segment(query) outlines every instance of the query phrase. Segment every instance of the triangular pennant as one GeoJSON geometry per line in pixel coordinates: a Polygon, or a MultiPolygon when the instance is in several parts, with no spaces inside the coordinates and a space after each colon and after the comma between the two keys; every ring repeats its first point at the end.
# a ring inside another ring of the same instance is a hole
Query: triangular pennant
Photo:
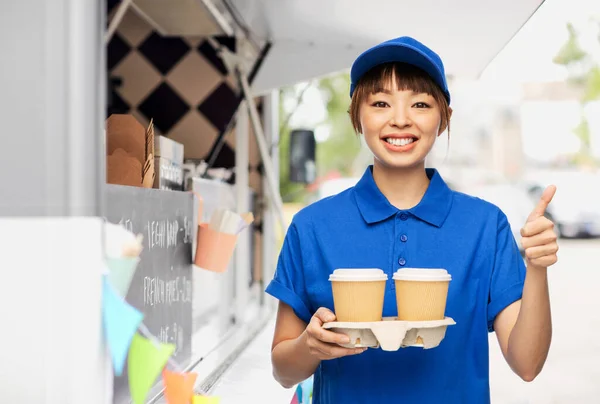
{"type": "Polygon", "coordinates": [[[220,403],[220,399],[218,397],[214,397],[202,396],[197,395],[193,397],[193,399],[192,404],[218,404],[220,403]]]}
{"type": "Polygon", "coordinates": [[[105,335],[111,355],[114,369],[115,375],[121,376],[132,339],[144,315],[129,304],[114,291],[109,282],[106,276],[103,276],[103,299],[102,306],[104,329],[105,335]]]}
{"type": "Polygon", "coordinates": [[[165,388],[165,393],[167,404],[189,404],[191,401],[194,394],[194,387],[197,377],[197,373],[176,373],[165,369],[163,372],[163,380],[165,388]]]}
{"type": "Polygon", "coordinates": [[[312,376],[298,385],[299,390],[298,391],[298,398],[300,404],[306,404],[310,403],[310,398],[312,397],[313,389],[313,385],[314,381],[312,376]]]}
{"type": "Polygon", "coordinates": [[[140,260],[139,257],[133,257],[115,258],[107,257],[106,261],[109,271],[109,281],[111,285],[119,295],[125,298],[130,287],[134,275],[140,260]]]}
{"type": "Polygon", "coordinates": [[[153,342],[136,333],[133,337],[129,351],[128,360],[128,375],[130,391],[134,404],[143,404],[150,389],[153,385],[170,357],[175,349],[175,345],[171,344],[165,344],[157,342],[153,342]]]}

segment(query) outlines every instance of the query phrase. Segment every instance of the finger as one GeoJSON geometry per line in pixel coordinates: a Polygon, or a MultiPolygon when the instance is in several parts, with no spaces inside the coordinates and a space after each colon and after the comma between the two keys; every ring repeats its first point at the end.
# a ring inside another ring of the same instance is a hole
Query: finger
{"type": "Polygon", "coordinates": [[[360,354],[367,350],[367,348],[349,348],[341,347],[337,345],[329,344],[317,341],[313,349],[318,352],[321,359],[332,359],[352,355],[360,354]]]}
{"type": "Polygon", "coordinates": [[[550,230],[554,228],[554,223],[550,220],[543,216],[531,221],[527,222],[523,227],[520,232],[522,237],[530,237],[535,236],[542,233],[547,230],[550,229],[550,230]]]}
{"type": "Polygon", "coordinates": [[[533,260],[538,259],[543,257],[555,255],[558,250],[558,246],[555,242],[550,244],[539,246],[529,248],[525,250],[525,255],[529,260],[533,260]]]}
{"type": "Polygon", "coordinates": [[[324,342],[318,342],[318,345],[315,345],[314,349],[316,350],[323,359],[332,359],[352,355],[359,354],[367,350],[367,348],[347,348],[336,345],[323,343],[324,342]]]}
{"type": "Polygon", "coordinates": [[[544,216],[546,210],[549,204],[552,200],[555,194],[556,190],[556,186],[551,185],[546,188],[541,196],[540,200],[537,205],[528,217],[527,221],[531,221],[536,219],[536,218],[544,216]]]}
{"type": "Polygon", "coordinates": [[[336,320],[336,317],[334,313],[330,310],[324,307],[320,307],[315,313],[313,317],[315,317],[319,320],[320,320],[321,324],[327,322],[332,322],[336,320]]]}
{"type": "Polygon", "coordinates": [[[337,333],[324,329],[317,318],[313,319],[307,330],[310,336],[320,341],[328,343],[342,344],[346,344],[350,342],[349,337],[343,334],[337,333]]]}
{"type": "Polygon", "coordinates": [[[543,268],[547,268],[555,264],[556,263],[558,259],[556,255],[552,255],[548,256],[545,256],[537,259],[529,260],[529,265],[532,266],[543,268]]]}
{"type": "Polygon", "coordinates": [[[556,242],[557,238],[555,231],[551,227],[533,236],[526,236],[521,239],[522,248],[525,249],[532,247],[540,246],[556,242]]]}

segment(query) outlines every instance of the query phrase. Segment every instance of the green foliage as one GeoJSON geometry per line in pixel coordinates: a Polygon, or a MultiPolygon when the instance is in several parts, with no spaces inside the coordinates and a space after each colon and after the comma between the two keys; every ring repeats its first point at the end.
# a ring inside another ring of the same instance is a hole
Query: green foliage
{"type": "MultiPolygon", "coordinates": [[[[317,87],[323,97],[327,111],[325,120],[316,126],[324,125],[329,128],[330,135],[325,141],[317,143],[317,151],[316,155],[318,176],[324,176],[332,172],[337,172],[347,176],[352,162],[360,150],[360,142],[353,130],[348,113],[350,100],[349,95],[350,78],[348,74],[339,74],[318,79],[313,85],[317,87]]],[[[293,87],[283,89],[280,93],[280,124],[284,125],[280,128],[280,189],[284,202],[303,202],[308,193],[304,184],[296,184],[289,181],[290,132],[293,129],[284,124],[288,114],[283,109],[284,101],[290,97],[295,98],[296,93],[293,87]]],[[[306,129],[316,130],[316,127],[306,129]]]]}
{"type": "Polygon", "coordinates": [[[553,60],[554,63],[568,67],[574,63],[583,61],[587,57],[587,53],[580,47],[578,39],[578,35],[575,29],[571,23],[567,23],[567,28],[569,36],[566,43],[562,46],[558,53],[553,60]]]}
{"type": "MultiPolygon", "coordinates": [[[[280,192],[284,202],[289,202],[301,200],[304,197],[305,189],[304,185],[291,182],[289,179],[289,166],[290,144],[290,128],[286,125],[280,126],[279,141],[279,155],[280,181],[280,192]]],[[[291,97],[293,93],[293,88],[285,88],[280,91],[279,113],[281,125],[286,116],[283,106],[284,101],[287,97],[291,97]]]]}
{"type": "Polygon", "coordinates": [[[595,65],[591,68],[588,73],[586,79],[585,88],[583,98],[583,102],[587,102],[600,99],[600,66],[595,65]]]}
{"type": "Polygon", "coordinates": [[[330,136],[326,141],[318,144],[317,155],[317,165],[319,175],[325,175],[331,172],[338,172],[344,175],[349,175],[352,162],[357,155],[360,149],[360,142],[356,135],[352,126],[348,112],[350,101],[349,95],[350,79],[348,74],[343,74],[324,78],[319,81],[318,86],[326,102],[328,115],[326,124],[330,126],[330,136]]]}
{"type": "Polygon", "coordinates": [[[582,116],[582,119],[578,126],[573,130],[574,134],[577,136],[581,143],[581,149],[580,147],[581,154],[587,155],[591,155],[591,138],[590,133],[589,124],[586,118],[582,116]]]}
{"type": "MultiPolygon", "coordinates": [[[[567,26],[569,36],[565,44],[563,45],[554,59],[554,63],[565,66],[569,71],[569,83],[574,86],[582,90],[582,95],[580,100],[582,109],[588,102],[600,99],[600,66],[592,62],[587,52],[580,47],[578,37],[578,33],[570,22],[567,26]]],[[[573,131],[580,141],[580,149],[576,156],[573,157],[572,163],[578,165],[594,163],[591,154],[591,137],[589,124],[583,115],[581,122],[573,131]]],[[[600,20],[596,22],[600,29],[600,20]]],[[[598,41],[600,45],[600,35],[598,41]]]]}

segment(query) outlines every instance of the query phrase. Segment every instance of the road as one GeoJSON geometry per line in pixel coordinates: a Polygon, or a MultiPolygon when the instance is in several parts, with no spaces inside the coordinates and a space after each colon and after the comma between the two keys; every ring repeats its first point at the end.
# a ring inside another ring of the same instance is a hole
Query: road
{"type": "Polygon", "coordinates": [[[531,383],[522,382],[509,368],[503,358],[494,335],[490,335],[490,375],[493,404],[600,404],[600,240],[564,240],[560,239],[559,262],[549,270],[549,279],[554,328],[552,345],[546,365],[539,377],[531,383]]]}

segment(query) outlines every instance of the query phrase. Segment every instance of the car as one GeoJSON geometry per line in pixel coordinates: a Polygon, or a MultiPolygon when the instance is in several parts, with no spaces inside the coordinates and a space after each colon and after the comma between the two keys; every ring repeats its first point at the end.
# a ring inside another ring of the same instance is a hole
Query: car
{"type": "Polygon", "coordinates": [[[317,200],[323,199],[327,197],[335,195],[341,192],[354,186],[361,179],[356,177],[341,177],[324,181],[319,187],[317,193],[317,200]]]}
{"type": "MultiPolygon", "coordinates": [[[[551,181],[557,186],[557,192],[547,210],[548,216],[556,225],[557,232],[561,237],[568,238],[600,237],[600,196],[597,190],[600,186],[600,176],[582,173],[573,173],[569,175],[558,176],[551,181]]],[[[528,186],[528,192],[534,200],[539,200],[545,186],[539,183],[533,183],[528,186]]]]}

